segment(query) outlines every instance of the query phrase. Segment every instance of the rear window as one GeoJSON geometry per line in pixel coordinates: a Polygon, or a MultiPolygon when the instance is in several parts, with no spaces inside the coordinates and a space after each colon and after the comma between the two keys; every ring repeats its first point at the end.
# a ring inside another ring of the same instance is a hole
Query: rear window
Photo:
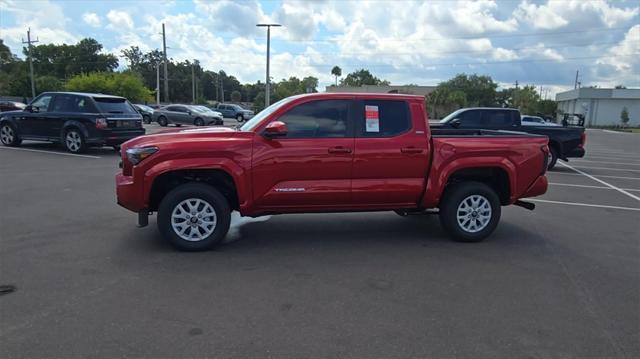
{"type": "Polygon", "coordinates": [[[123,98],[94,98],[95,101],[101,113],[127,114],[135,114],[138,112],[123,98]]]}

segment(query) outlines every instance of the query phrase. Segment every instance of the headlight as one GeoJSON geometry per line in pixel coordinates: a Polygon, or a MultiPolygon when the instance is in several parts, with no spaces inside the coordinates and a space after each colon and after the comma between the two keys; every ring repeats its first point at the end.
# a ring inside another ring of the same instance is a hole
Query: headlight
{"type": "Polygon", "coordinates": [[[140,148],[131,148],[126,150],[127,157],[128,161],[134,165],[136,165],[146,158],[158,151],[158,147],[144,147],[140,148]]]}

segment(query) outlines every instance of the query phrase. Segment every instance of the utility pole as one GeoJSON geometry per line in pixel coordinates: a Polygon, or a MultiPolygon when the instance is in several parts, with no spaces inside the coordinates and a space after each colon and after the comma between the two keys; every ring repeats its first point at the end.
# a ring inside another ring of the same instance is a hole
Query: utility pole
{"type": "Polygon", "coordinates": [[[269,106],[270,102],[270,73],[269,75],[270,67],[270,31],[271,27],[280,27],[280,24],[272,23],[267,24],[265,23],[261,23],[256,25],[258,27],[267,27],[267,50],[266,73],[265,97],[265,108],[269,106]]]}
{"type": "Polygon", "coordinates": [[[517,79],[515,82],[515,89],[513,97],[514,107],[518,108],[517,104],[517,100],[518,90],[518,86],[519,84],[517,79]]]}
{"type": "Polygon", "coordinates": [[[574,89],[577,89],[578,87],[578,82],[579,70],[576,70],[576,73],[574,85],[574,89]]]}
{"type": "Polygon", "coordinates": [[[160,103],[160,70],[159,72],[160,66],[160,62],[159,60],[156,64],[156,103],[159,107],[160,103]]]}
{"type": "Polygon", "coordinates": [[[32,55],[32,43],[36,43],[39,42],[38,39],[32,41],[30,35],[30,28],[28,28],[27,35],[27,39],[26,43],[23,38],[22,41],[23,44],[28,44],[29,61],[30,67],[31,86],[32,98],[35,98],[36,94],[35,92],[34,73],[32,55]]]}
{"type": "Polygon", "coordinates": [[[167,59],[166,42],[165,25],[166,24],[162,23],[162,27],[163,47],[163,52],[164,62],[163,60],[164,68],[164,88],[165,96],[164,101],[168,103],[169,101],[169,93],[168,72],[167,63],[168,63],[167,59]]]}
{"type": "Polygon", "coordinates": [[[196,103],[196,99],[195,82],[195,69],[194,64],[195,66],[195,60],[191,67],[192,69],[192,104],[194,104],[196,103]]]}

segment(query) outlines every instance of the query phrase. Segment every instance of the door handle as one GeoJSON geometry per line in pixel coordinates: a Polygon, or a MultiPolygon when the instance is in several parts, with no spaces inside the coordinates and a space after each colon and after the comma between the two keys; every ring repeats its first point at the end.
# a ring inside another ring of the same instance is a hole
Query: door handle
{"type": "Polygon", "coordinates": [[[350,148],[339,146],[335,147],[332,147],[328,149],[328,153],[333,154],[345,154],[350,153],[352,152],[351,148],[350,148]]]}
{"type": "Polygon", "coordinates": [[[411,154],[415,154],[422,153],[424,149],[420,148],[411,146],[412,147],[405,147],[401,148],[401,152],[404,153],[411,154]]]}

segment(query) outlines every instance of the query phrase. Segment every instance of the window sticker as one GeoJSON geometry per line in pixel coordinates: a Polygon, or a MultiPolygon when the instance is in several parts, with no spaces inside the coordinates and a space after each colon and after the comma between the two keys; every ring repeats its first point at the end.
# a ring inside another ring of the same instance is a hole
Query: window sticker
{"type": "Polygon", "coordinates": [[[375,133],[380,132],[379,125],[379,111],[377,106],[366,105],[365,108],[366,132],[370,132],[375,133]]]}

